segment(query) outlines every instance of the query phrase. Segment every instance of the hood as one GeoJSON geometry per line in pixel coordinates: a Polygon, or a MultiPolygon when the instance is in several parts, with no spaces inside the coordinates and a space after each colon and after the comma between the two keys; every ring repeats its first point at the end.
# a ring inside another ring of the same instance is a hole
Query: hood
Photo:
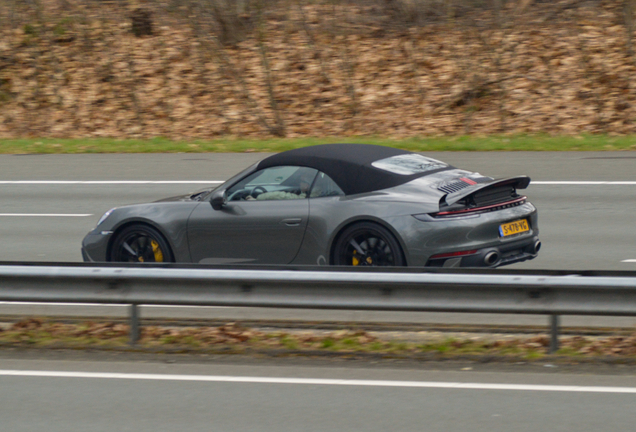
{"type": "Polygon", "coordinates": [[[182,195],[164,198],[153,202],[164,202],[187,201],[200,201],[219,186],[215,186],[194,192],[189,193],[185,195],[182,195]]]}

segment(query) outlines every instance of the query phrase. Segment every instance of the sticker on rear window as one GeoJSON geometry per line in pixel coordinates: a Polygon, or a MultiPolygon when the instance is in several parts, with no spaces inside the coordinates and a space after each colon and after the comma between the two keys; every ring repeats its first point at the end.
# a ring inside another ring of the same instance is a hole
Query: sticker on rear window
{"type": "Polygon", "coordinates": [[[405,154],[390,157],[373,162],[371,166],[393,173],[403,175],[408,175],[419,174],[434,170],[449,167],[446,163],[417,154],[405,154]]]}

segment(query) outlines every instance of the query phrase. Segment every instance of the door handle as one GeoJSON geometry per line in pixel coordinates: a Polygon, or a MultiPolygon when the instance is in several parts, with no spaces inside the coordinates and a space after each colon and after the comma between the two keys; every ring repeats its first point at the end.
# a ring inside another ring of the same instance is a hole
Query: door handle
{"type": "Polygon", "coordinates": [[[288,218],[290,219],[285,219],[281,221],[281,223],[291,227],[298,226],[299,226],[302,221],[302,219],[300,218],[288,218]]]}

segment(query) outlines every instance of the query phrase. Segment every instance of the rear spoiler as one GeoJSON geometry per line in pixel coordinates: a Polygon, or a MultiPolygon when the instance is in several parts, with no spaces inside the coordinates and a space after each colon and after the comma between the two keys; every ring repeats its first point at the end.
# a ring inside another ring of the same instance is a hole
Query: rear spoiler
{"type": "Polygon", "coordinates": [[[496,180],[489,183],[481,183],[459,190],[459,191],[448,194],[441,198],[440,204],[444,202],[448,205],[451,205],[468,196],[476,192],[484,189],[512,184],[515,189],[525,189],[530,183],[531,179],[527,176],[517,176],[519,177],[514,177],[496,180]]]}

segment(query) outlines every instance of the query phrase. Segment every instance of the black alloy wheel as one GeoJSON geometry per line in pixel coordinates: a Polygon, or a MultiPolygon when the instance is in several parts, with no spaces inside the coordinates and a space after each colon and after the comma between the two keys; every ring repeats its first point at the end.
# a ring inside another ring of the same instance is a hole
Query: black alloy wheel
{"type": "Polygon", "coordinates": [[[164,237],[155,229],[146,225],[142,225],[138,224],[127,227],[117,234],[112,244],[110,256],[110,261],[115,262],[175,262],[169,246],[164,237]]]}
{"type": "Polygon", "coordinates": [[[361,222],[348,227],[342,234],[337,241],[334,250],[334,265],[359,266],[405,266],[406,264],[399,244],[393,235],[385,228],[377,224],[369,222],[361,222]]]}

